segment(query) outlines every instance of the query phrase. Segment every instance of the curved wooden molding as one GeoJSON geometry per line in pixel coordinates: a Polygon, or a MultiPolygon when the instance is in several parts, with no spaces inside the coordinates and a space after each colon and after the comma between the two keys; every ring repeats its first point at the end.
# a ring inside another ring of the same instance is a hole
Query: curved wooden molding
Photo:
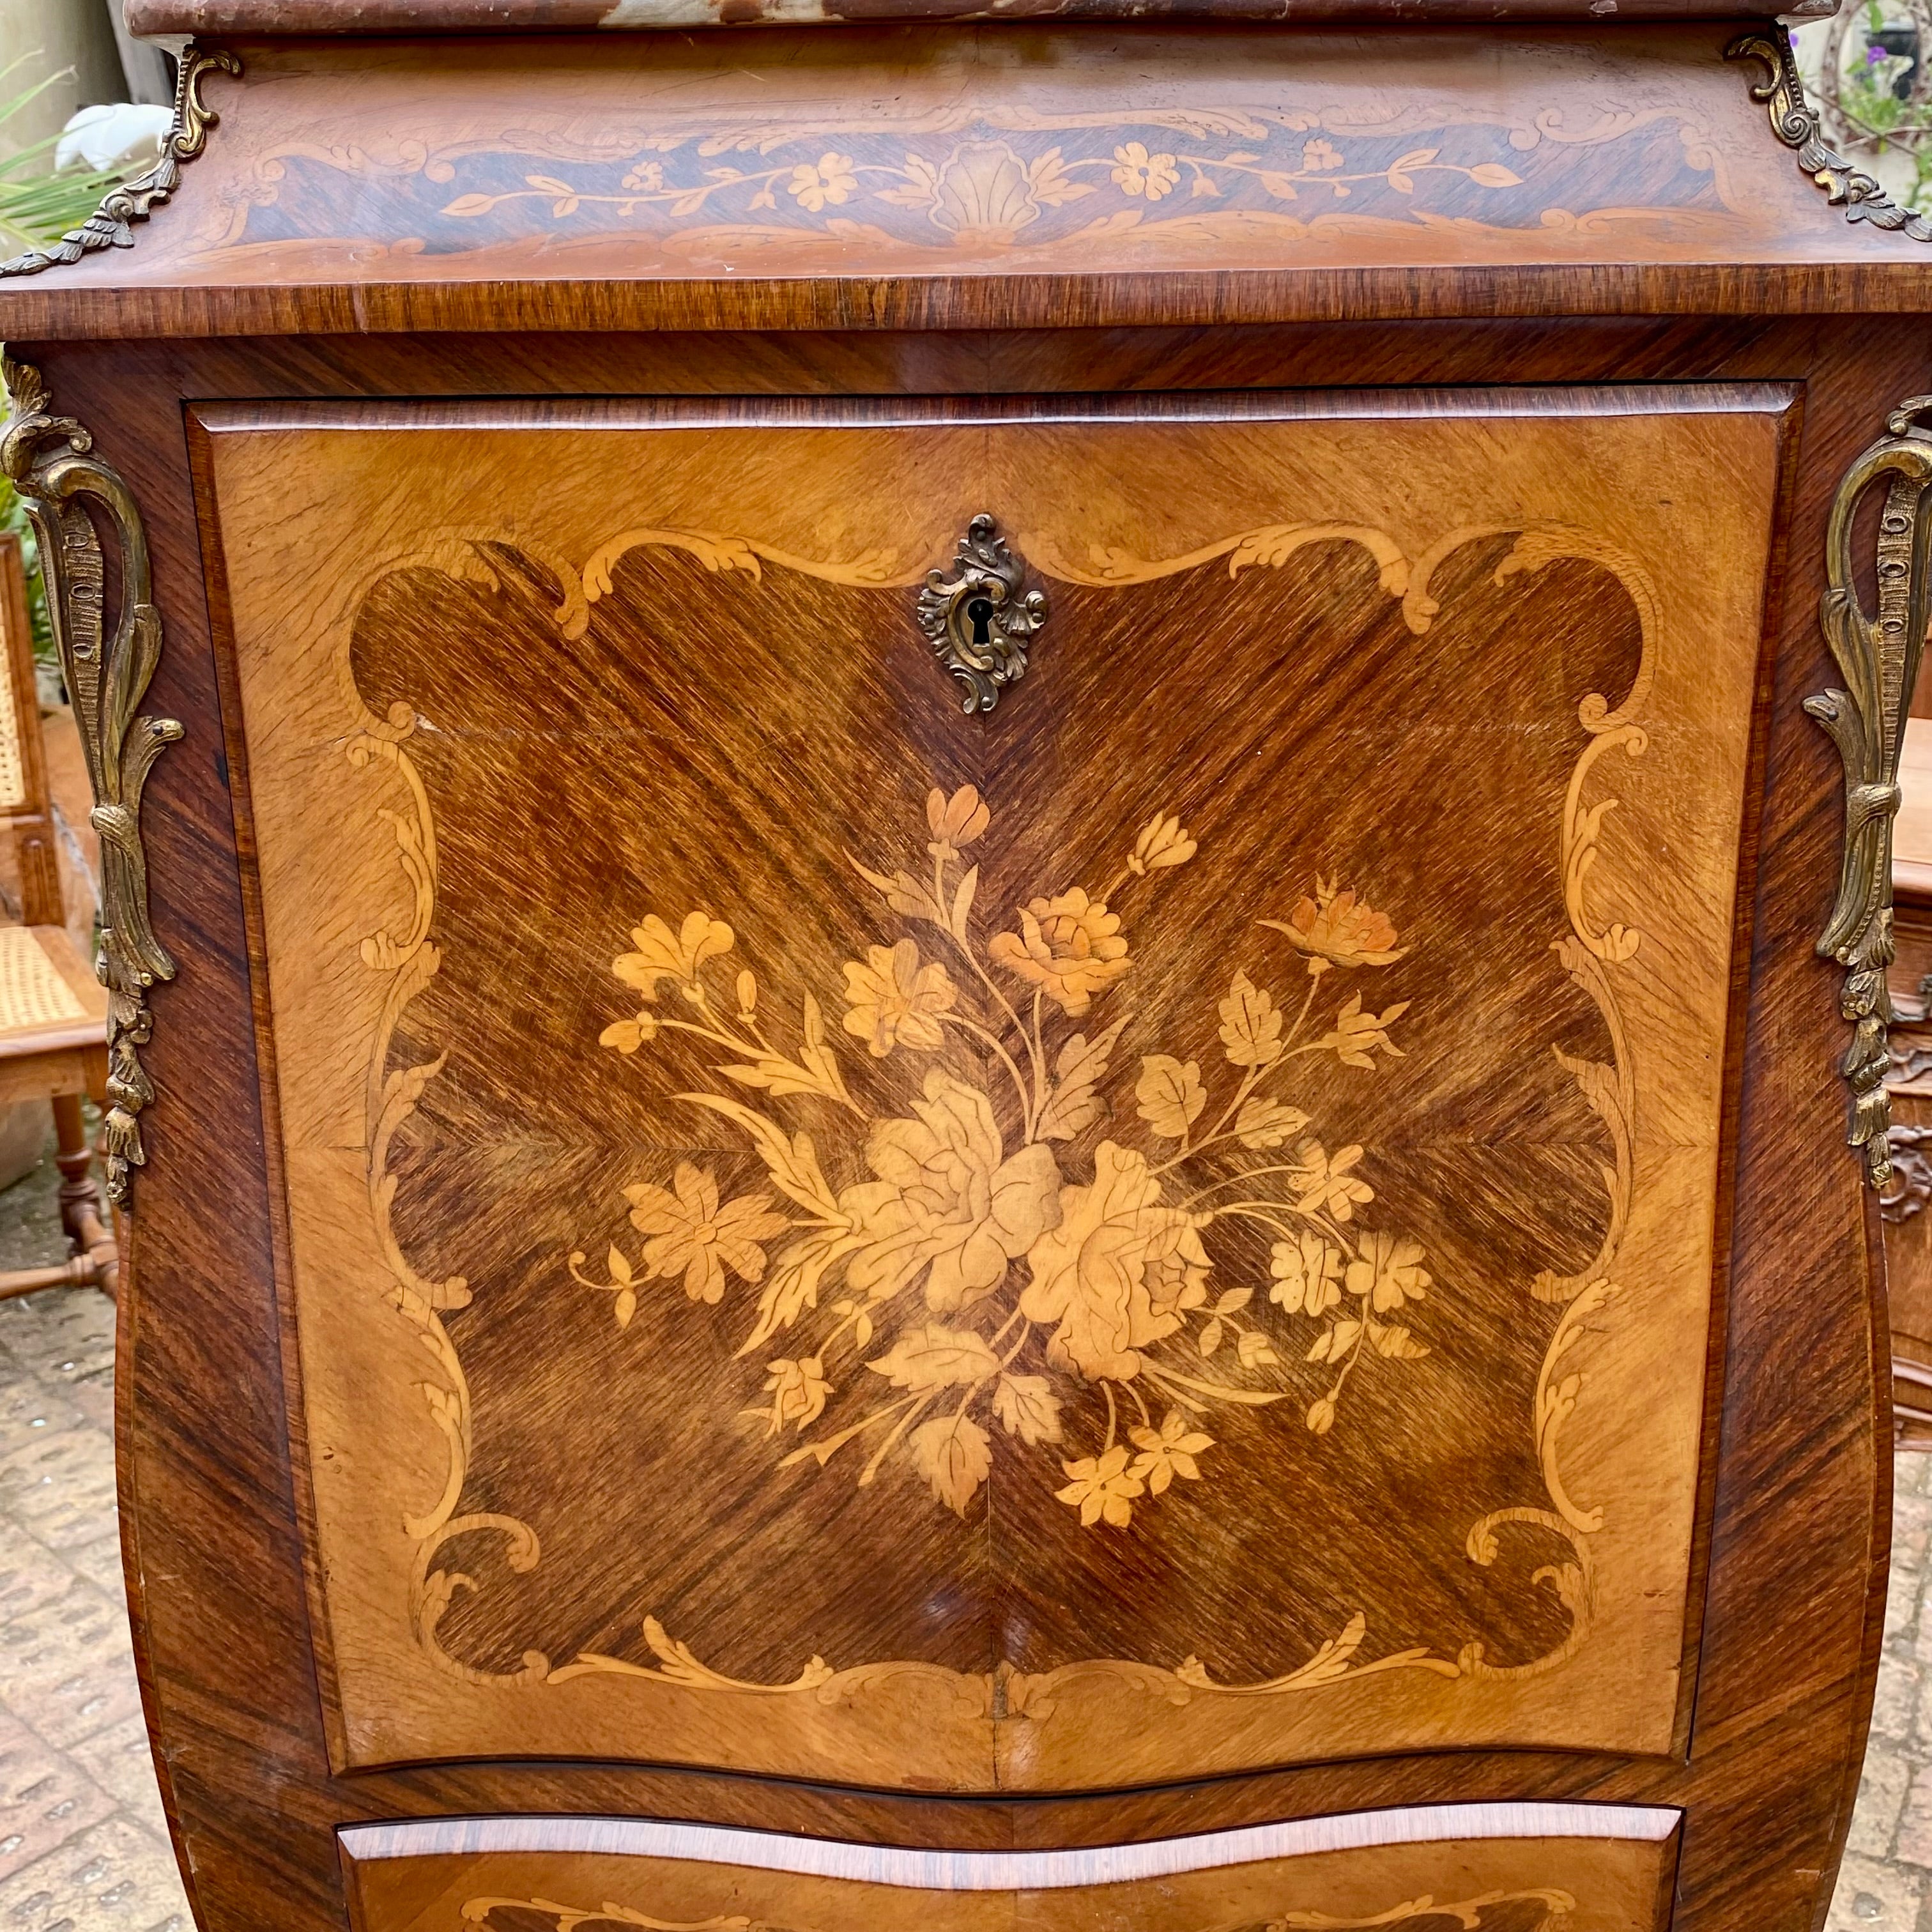
{"type": "Polygon", "coordinates": [[[1557,1838],[1660,1843],[1676,1829],[1682,1814],[1675,1808],[1527,1802],[1447,1804],[1353,1813],[1192,1836],[1081,1850],[1017,1852],[922,1851],[731,1828],[711,1828],[626,1818],[524,1816],[421,1820],[341,1826],[337,1835],[350,1862],[485,1853],[598,1853],[721,1864],[905,1888],[944,1892],[1052,1889],[1117,1883],[1302,1855],[1436,1841],[1557,1838]]]}

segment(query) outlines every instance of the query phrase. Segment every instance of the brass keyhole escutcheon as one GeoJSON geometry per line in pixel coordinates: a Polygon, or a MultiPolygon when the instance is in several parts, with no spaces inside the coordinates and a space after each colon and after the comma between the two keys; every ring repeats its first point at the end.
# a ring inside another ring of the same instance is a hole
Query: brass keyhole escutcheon
{"type": "Polygon", "coordinates": [[[1023,589],[1024,567],[1008,550],[992,517],[976,514],[958,542],[952,576],[934,568],[919,593],[916,619],[938,660],[963,686],[963,709],[969,713],[990,712],[1003,686],[1018,681],[1027,668],[1028,643],[1042,626],[1048,611],[1043,592],[1023,589]]]}

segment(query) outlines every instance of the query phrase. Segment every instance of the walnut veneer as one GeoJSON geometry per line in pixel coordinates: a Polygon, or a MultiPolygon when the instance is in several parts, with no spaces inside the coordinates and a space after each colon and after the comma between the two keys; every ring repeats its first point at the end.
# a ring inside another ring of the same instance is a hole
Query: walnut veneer
{"type": "Polygon", "coordinates": [[[169,1813],[205,1930],[992,1932],[1608,1932],[1810,1927],[1824,1911],[1856,1783],[1885,1580],[1890,1430],[1879,1249],[1892,826],[1903,709],[1932,605],[1932,443],[1907,401],[1932,388],[1924,226],[1816,146],[1777,32],[1700,18],[1467,22],[1350,4],[1306,28],[1208,18],[919,21],[624,33],[659,10],[452,10],[406,23],[379,8],[149,0],[147,27],[201,32],[168,154],[85,232],[0,275],[17,422],[0,458],[42,524],[110,847],[110,1150],[135,1229],[119,1388],[129,1592],[169,1813]]]}

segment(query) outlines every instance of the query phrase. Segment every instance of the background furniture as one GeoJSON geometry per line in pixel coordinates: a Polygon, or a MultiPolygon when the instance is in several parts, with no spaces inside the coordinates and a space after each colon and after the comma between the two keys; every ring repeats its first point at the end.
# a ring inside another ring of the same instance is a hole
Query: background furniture
{"type": "Polygon", "coordinates": [[[1876,1188],[1888,1180],[1884,998],[1899,732],[1932,600],[1932,450],[1927,228],[1819,146],[1779,31],[1645,4],[1486,22],[1328,0],[1285,26],[1217,8],[982,22],[887,2],[847,26],[632,4],[140,0],[137,27],[189,33],[177,135],[156,174],[0,283],[15,419],[0,456],[40,525],[106,853],[110,1186],[138,1215],[122,1336],[127,1559],[160,1768],[199,1916],[215,1928],[1790,1928],[1822,1914],[1855,1790],[1882,1610],[1890,1440],[1876,1188]]]}
{"type": "Polygon", "coordinates": [[[56,1138],[62,1225],[74,1252],[68,1263],[0,1272],[0,1298],[56,1286],[98,1287],[112,1297],[118,1280],[117,1249],[91,1168],[94,1160],[81,1106],[83,1095],[105,1102],[107,996],[65,928],[20,543],[12,535],[0,533],[0,643],[4,645],[5,678],[0,681],[0,814],[10,824],[21,890],[22,924],[0,926],[0,1106],[45,1098],[51,1102],[56,1138]]]}

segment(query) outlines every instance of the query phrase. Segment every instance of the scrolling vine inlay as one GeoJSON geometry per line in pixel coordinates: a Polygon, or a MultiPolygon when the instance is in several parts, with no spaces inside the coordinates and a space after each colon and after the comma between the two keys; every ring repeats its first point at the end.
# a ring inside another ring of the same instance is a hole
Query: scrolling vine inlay
{"type": "MultiPolygon", "coordinates": [[[[892,1457],[918,1471],[935,1508],[976,1512],[1000,1454],[1049,1487],[1074,1535],[1131,1535],[1172,1490],[1211,1492],[1228,1456],[1216,1414],[1289,1408],[1298,1430],[1343,1441],[1350,1396],[1370,1371],[1428,1384],[1432,1319],[1457,1322],[1458,1285],[1405,1226],[1406,1202],[1364,1148],[1326,1132],[1296,1070],[1322,1064],[1364,1081],[1400,1054],[1405,1000],[1373,998],[1373,978],[1431,936],[1397,929],[1360,856],[1256,907],[1253,952],[1198,993],[1201,1035],[1125,1042],[1136,972],[1150,969],[1133,927],[1200,852],[1185,794],[1143,824],[1104,880],[1040,879],[1009,904],[986,903],[979,878],[998,858],[992,801],[966,787],[933,790],[919,834],[857,838],[847,860],[878,906],[872,929],[851,932],[841,983],[804,992],[794,1016],[773,998],[742,908],[645,904],[612,972],[637,1000],[602,1025],[602,1049],[624,1062],[686,1039],[718,1054],[713,1084],[658,1097],[742,1136],[765,1180],[735,1191],[694,1157],[647,1169],[625,1190],[638,1244],[556,1265],[627,1332],[647,1296],[737,1309],[746,1427],[788,1464],[840,1462],[863,1485],[892,1457]],[[904,1112],[878,1105],[865,1083],[903,1061],[922,1069],[904,1112]],[[1216,1258],[1221,1234],[1244,1226],[1265,1236],[1259,1276],[1216,1258]],[[868,1176],[844,1186],[828,1178],[828,1152],[868,1176]]],[[[553,1685],[594,1674],[836,1705],[891,1678],[922,1678],[987,1715],[1047,1723],[1067,1685],[1097,1671],[1172,1706],[1205,1696],[1282,1696],[1391,1670],[1463,1682],[1553,1668],[1586,1637],[1600,1509],[1568,1495],[1558,1446],[1580,1385],[1578,1360],[1618,1301],[1617,1257],[1631,1206],[1635,1090],[1613,975],[1640,948],[1637,932],[1592,913],[1586,886],[1610,797],[1592,783],[1605,754],[1641,755],[1656,597],[1635,560],[1584,530],[1553,526],[1457,530],[1413,562],[1385,532],[1352,525],[1273,525],[1162,562],[1099,553],[1081,565],[1040,554],[1048,573],[1107,592],[1225,562],[1228,579],[1324,548],[1365,550],[1412,634],[1431,628],[1435,574],[1468,544],[1504,540],[1496,584],[1579,558],[1618,580],[1640,622],[1643,650],[1624,700],[1587,695],[1574,714],[1584,741],[1555,814],[1566,932],[1550,934],[1556,963],[1599,1016],[1611,1057],[1556,1056],[1608,1138],[1603,1239],[1593,1258],[1537,1276],[1532,1300],[1556,1305],[1528,1418],[1544,1502],[1502,1504],[1466,1522],[1465,1559],[1486,1569],[1509,1526],[1554,1538],[1565,1552],[1536,1574],[1561,1610],[1562,1633],[1528,1664],[1491,1662],[1485,1645],[1380,1646],[1359,1606],[1291,1667],[1241,1681],[1203,1660],[1090,1657],[1042,1671],[966,1671],[904,1658],[839,1666],[816,1654],[771,1678],[724,1670],[646,1605],[638,1614],[650,1662],[589,1649],[558,1660],[532,1646],[514,1677],[553,1685]]],[[[443,1553],[460,1539],[494,1536],[513,1574],[537,1568],[540,1538],[520,1515],[465,1505],[478,1425],[468,1376],[444,1320],[471,1303],[470,1284],[418,1273],[395,1232],[392,1149],[445,1061],[392,1062],[404,1013],[436,976],[437,828],[409,745],[421,716],[404,702],[363,714],[349,758],[393,766],[415,802],[392,823],[416,908],[405,929],[370,934],[362,956],[390,982],[370,1076],[368,1199],[394,1281],[392,1302],[440,1365],[425,1392],[450,1457],[440,1498],[411,1523],[418,1642],[464,1678],[485,1676],[444,1646],[452,1606],[478,1586],[443,1553]]],[[[746,539],[651,528],[611,539],[578,572],[550,555],[559,627],[580,636],[620,557],[662,548],[762,584],[771,548],[746,539]]],[[[852,586],[917,582],[893,557],[784,566],[852,586]]],[[[486,548],[470,546],[465,574],[492,577],[486,548]]]]}
{"type": "MultiPolygon", "coordinates": [[[[1287,1908],[1265,1918],[1246,1917],[1213,1928],[1213,1932],[1389,1932],[1420,1922],[1445,1921],[1470,1932],[1490,1924],[1508,1924],[1512,1932],[1562,1932],[1578,1907],[1576,1894],[1554,1887],[1495,1889],[1474,1895],[1440,1901],[1426,1893],[1401,1900],[1378,1912],[1357,1914],[1287,1908]]],[[[585,1927],[618,1925],[642,1932],[783,1932],[765,1920],[740,1912],[693,1920],[671,1919],[615,1901],[592,1907],[564,1904],[547,1898],[482,1896],[469,1899],[461,1906],[460,1919],[466,1926],[488,1927],[496,1912],[532,1916],[552,1922],[554,1932],[580,1932],[585,1927]]]]}

